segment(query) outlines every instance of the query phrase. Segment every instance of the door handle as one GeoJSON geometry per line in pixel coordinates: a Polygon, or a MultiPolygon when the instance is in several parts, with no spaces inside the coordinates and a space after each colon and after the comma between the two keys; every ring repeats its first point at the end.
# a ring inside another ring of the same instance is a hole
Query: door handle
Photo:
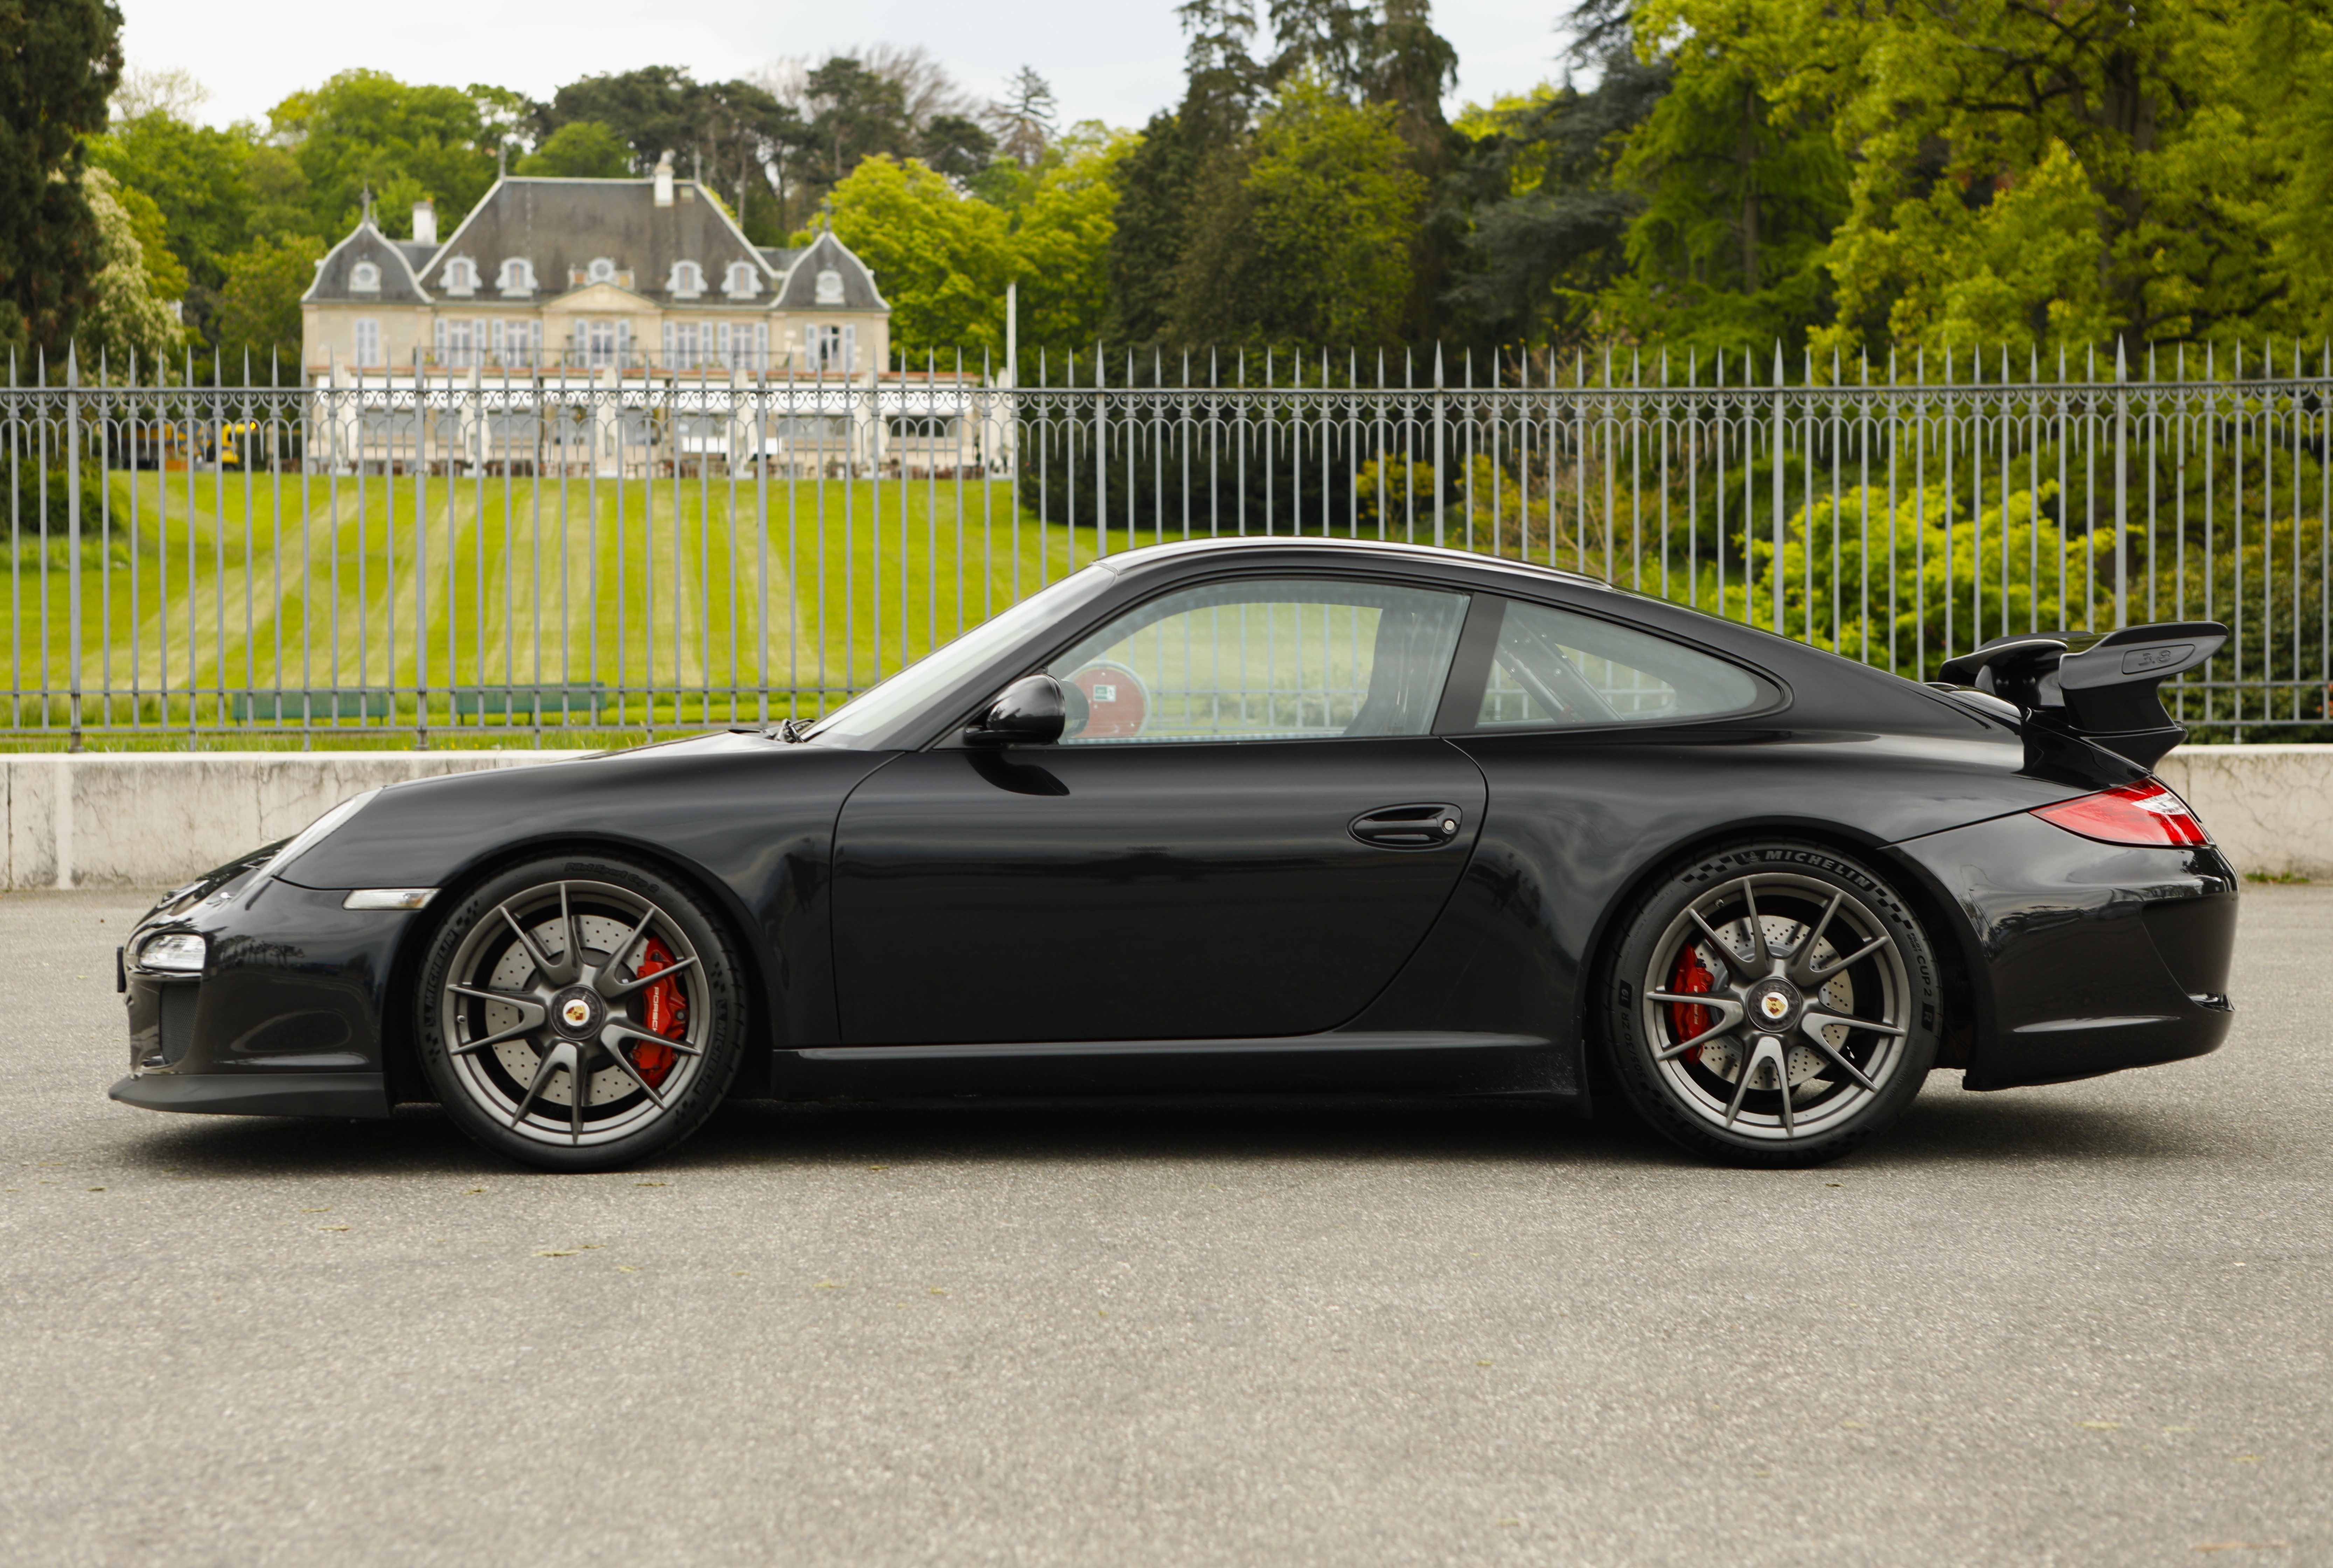
{"type": "Polygon", "coordinates": [[[1398,849],[1431,849],[1455,841],[1464,820],[1459,807],[1445,803],[1414,803],[1379,808],[1359,816],[1349,824],[1349,833],[1359,842],[1374,846],[1398,849]]]}

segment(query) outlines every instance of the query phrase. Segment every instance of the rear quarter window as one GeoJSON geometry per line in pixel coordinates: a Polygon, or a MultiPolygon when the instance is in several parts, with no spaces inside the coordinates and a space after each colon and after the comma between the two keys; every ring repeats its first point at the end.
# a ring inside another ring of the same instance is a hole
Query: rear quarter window
{"type": "Polygon", "coordinates": [[[1477,731],[1647,724],[1717,717],[1762,707],[1774,696],[1770,687],[1737,665],[1650,632],[1550,607],[1510,600],[1505,609],[1477,720],[1477,731]]]}

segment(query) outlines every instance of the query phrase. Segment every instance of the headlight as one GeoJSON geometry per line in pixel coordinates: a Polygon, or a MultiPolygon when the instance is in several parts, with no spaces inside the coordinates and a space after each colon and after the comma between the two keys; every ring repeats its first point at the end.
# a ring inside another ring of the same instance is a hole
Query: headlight
{"type": "Polygon", "coordinates": [[[305,829],[288,842],[267,862],[253,883],[252,895],[290,867],[298,856],[319,843],[351,817],[380,791],[375,788],[350,798],[319,817],[305,829]]]}
{"type": "Polygon", "coordinates": [[[200,973],[206,965],[206,938],[197,932],[164,932],[149,938],[140,944],[136,958],[137,964],[144,970],[178,973],[200,973]]]}

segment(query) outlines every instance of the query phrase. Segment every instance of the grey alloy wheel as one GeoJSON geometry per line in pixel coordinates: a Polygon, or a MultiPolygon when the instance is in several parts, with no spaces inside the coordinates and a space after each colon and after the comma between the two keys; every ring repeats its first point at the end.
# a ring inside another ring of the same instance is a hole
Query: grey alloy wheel
{"type": "Polygon", "coordinates": [[[585,1169],[628,1162],[668,1145],[694,1128],[725,1090],[736,1066],[734,967],[718,934],[686,895],[643,869],[622,864],[564,863],[518,868],[466,898],[441,930],[425,976],[423,1057],[440,1098],[474,1137],[524,1161],[554,1168],[585,1169]]]}
{"type": "Polygon", "coordinates": [[[1913,1095],[1935,1058],[1936,1009],[1934,961],[1916,922],[1884,882],[1850,858],[1810,846],[1773,844],[1725,852],[1687,869],[1639,904],[1615,969],[1610,1036],[1622,1087],[1657,1128],[1688,1145],[1745,1163],[1793,1164],[1836,1157],[1886,1124],[1913,1095]]]}

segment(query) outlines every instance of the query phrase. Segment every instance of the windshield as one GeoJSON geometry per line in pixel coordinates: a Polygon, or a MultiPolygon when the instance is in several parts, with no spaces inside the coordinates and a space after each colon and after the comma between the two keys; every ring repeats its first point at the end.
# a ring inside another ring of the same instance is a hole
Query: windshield
{"type": "Polygon", "coordinates": [[[805,738],[845,744],[885,730],[1003,653],[1009,645],[1048,620],[1062,607],[1085,596],[1107,572],[1098,563],[1048,587],[965,634],[853,699],[811,728],[805,738]]]}

